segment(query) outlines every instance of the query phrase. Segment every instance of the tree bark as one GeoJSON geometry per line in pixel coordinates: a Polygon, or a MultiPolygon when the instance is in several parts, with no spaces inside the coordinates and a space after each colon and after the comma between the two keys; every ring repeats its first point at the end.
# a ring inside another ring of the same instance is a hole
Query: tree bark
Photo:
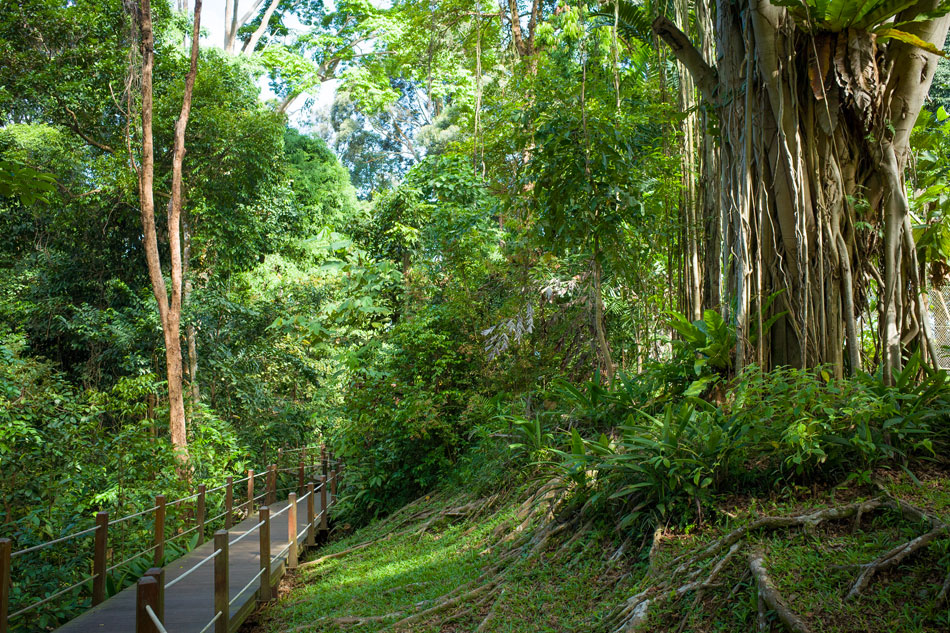
{"type": "MultiPolygon", "coordinates": [[[[718,64],[714,69],[670,21],[660,18],[653,27],[691,74],[709,105],[716,108],[721,127],[721,207],[726,215],[723,264],[731,266],[723,304],[736,306],[733,319],[738,329],[737,366],[755,359],[767,366],[813,367],[827,362],[842,372],[846,347],[851,370],[860,368],[861,335],[857,318],[875,292],[883,303],[880,335],[884,350],[885,374],[889,380],[912,344],[930,354],[926,302],[919,284],[912,236],[905,229],[909,212],[903,180],[911,130],[929,89],[936,63],[933,55],[897,41],[879,42],[870,34],[854,31],[830,32],[800,28],[785,9],[761,0],[743,0],[736,4],[719,0],[715,9],[718,64]],[[769,317],[777,318],[760,346],[746,345],[769,317]],[[865,197],[871,213],[856,218],[853,201],[865,197]],[[872,224],[872,230],[858,236],[857,222],[872,224]],[[868,279],[880,278],[884,286],[875,291],[868,279]],[[883,241],[874,236],[883,228],[883,241]],[[773,297],[768,314],[762,312],[773,297]]],[[[950,17],[910,23],[907,29],[928,42],[944,42],[950,17]]],[[[905,22],[933,8],[934,0],[907,9],[896,21],[905,22]]]]}
{"type": "Polygon", "coordinates": [[[596,250],[591,262],[593,282],[592,286],[594,307],[594,329],[597,346],[602,365],[604,366],[608,382],[612,382],[615,370],[605,328],[605,317],[601,282],[602,274],[601,266],[599,261],[600,253],[596,250]]]}
{"type": "MultiPolygon", "coordinates": [[[[200,401],[200,394],[197,373],[197,346],[196,329],[193,322],[188,322],[185,327],[188,361],[188,375],[190,395],[190,407],[188,411],[188,418],[192,419],[193,405],[200,401]]],[[[190,215],[183,205],[181,220],[183,243],[183,276],[184,280],[182,302],[183,308],[189,305],[193,288],[193,281],[191,271],[192,248],[190,215]]]]}

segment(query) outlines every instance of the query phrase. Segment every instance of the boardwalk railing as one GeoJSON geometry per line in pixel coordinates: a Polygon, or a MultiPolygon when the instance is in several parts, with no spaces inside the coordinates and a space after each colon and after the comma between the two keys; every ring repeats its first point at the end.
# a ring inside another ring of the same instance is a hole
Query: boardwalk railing
{"type": "Polygon", "coordinates": [[[193,495],[167,502],[164,495],[156,495],[153,507],[110,521],[109,512],[98,512],[93,526],[49,541],[14,551],[10,539],[0,537],[0,633],[8,633],[17,619],[66,594],[91,585],[92,606],[98,605],[106,599],[107,578],[116,571],[149,554],[153,555],[151,566],[138,581],[135,631],[163,632],[164,590],[175,585],[204,564],[214,560],[214,617],[203,630],[224,633],[235,628],[253,610],[254,602],[249,602],[244,612],[231,615],[228,608],[259,579],[258,600],[267,601],[271,596],[272,565],[275,561],[288,554],[287,567],[296,567],[302,536],[305,546],[315,545],[315,530],[327,531],[328,510],[334,505],[340,465],[324,447],[319,447],[320,461],[315,463],[316,450],[311,447],[278,451],[278,460],[260,473],[250,469],[246,477],[235,481],[228,475],[224,484],[208,489],[201,483],[193,495]],[[92,573],[78,581],[11,612],[10,593],[13,577],[13,563],[19,557],[82,537],[91,537],[93,541],[92,573]],[[261,570],[233,600],[228,599],[228,553],[229,547],[256,531],[260,534],[261,570]],[[162,566],[166,561],[166,546],[173,544],[183,554],[188,550],[175,543],[191,534],[197,534],[195,546],[203,544],[207,527],[222,519],[225,528],[214,533],[214,551],[187,571],[165,584],[162,566]],[[110,565],[110,528],[147,515],[152,515],[151,546],[110,565]],[[270,557],[270,519],[285,512],[290,512],[288,546],[275,557],[270,557]],[[168,508],[183,507],[192,502],[191,508],[181,514],[193,524],[188,529],[180,528],[177,534],[167,536],[166,519],[168,508]],[[252,516],[256,506],[259,513],[259,522],[248,531],[229,542],[229,531],[236,515],[252,516]],[[224,492],[224,511],[210,518],[206,517],[207,495],[224,492]],[[298,505],[306,501],[307,525],[299,535],[296,530],[298,505]],[[288,492],[288,505],[271,517],[269,508],[282,492],[288,492]],[[277,489],[279,474],[296,474],[296,485],[277,489]],[[235,487],[245,483],[247,492],[244,502],[235,507],[235,487]],[[300,453],[296,467],[279,468],[282,459],[300,453]],[[255,497],[255,480],[263,478],[263,492],[255,497]],[[315,515],[314,494],[321,495],[321,511],[315,515]],[[308,475],[318,478],[321,483],[315,484],[308,475]],[[307,466],[308,450],[312,459],[307,466]]]}

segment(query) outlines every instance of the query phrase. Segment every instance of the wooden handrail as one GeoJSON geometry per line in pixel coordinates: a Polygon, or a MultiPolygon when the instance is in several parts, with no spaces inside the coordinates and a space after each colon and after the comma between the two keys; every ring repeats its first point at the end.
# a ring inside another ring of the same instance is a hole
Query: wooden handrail
{"type": "MultiPolygon", "coordinates": [[[[108,574],[141,556],[153,553],[153,566],[139,582],[139,593],[143,592],[145,603],[162,622],[164,618],[161,599],[164,591],[164,575],[165,543],[197,530],[199,544],[204,540],[206,525],[224,517],[225,530],[215,532],[215,551],[221,550],[219,534],[223,533],[226,547],[228,531],[234,524],[234,483],[248,482],[248,496],[244,506],[249,517],[254,510],[254,479],[265,475],[265,494],[268,505],[261,507],[261,580],[259,600],[271,600],[270,517],[269,504],[276,502],[278,472],[296,473],[296,489],[289,495],[290,505],[280,512],[288,511],[288,568],[296,566],[300,547],[315,545],[316,522],[319,517],[321,534],[327,530],[327,479],[321,478],[320,490],[322,511],[317,516],[314,509],[316,485],[307,482],[307,473],[314,471],[316,450],[306,446],[287,450],[286,453],[301,452],[295,468],[277,469],[278,463],[271,464],[264,472],[248,471],[248,476],[236,481],[232,475],[227,476],[224,484],[209,489],[206,484],[198,484],[196,493],[170,502],[162,495],[156,495],[153,507],[111,520],[107,511],[97,513],[95,526],[14,552],[11,539],[0,538],[0,633],[8,633],[10,620],[62,594],[76,589],[91,582],[93,606],[105,601],[108,574]],[[94,535],[93,574],[79,582],[11,614],[9,605],[13,558],[85,535],[94,535]],[[153,515],[152,546],[109,567],[110,549],[109,527],[149,514],[153,515]],[[168,507],[178,506],[195,499],[193,527],[168,539],[165,534],[168,507]],[[225,511],[209,519],[206,515],[207,494],[225,490],[225,511]],[[297,535],[297,497],[307,499],[307,527],[297,535]],[[306,456],[311,455],[311,466],[307,469],[306,456]],[[161,583],[148,574],[161,576],[161,583]],[[153,583],[159,587],[158,594],[154,593],[153,583]]],[[[228,609],[222,608],[221,597],[215,594],[215,619],[208,623],[217,632],[227,631],[229,626],[228,609]]],[[[157,630],[143,606],[137,609],[136,630],[157,630]]],[[[321,445],[320,467],[326,471],[333,456],[321,445]]],[[[335,489],[337,474],[335,468],[328,484],[335,489]]],[[[221,561],[215,560],[217,578],[221,561]]],[[[227,592],[223,602],[227,604],[227,592]]]]}

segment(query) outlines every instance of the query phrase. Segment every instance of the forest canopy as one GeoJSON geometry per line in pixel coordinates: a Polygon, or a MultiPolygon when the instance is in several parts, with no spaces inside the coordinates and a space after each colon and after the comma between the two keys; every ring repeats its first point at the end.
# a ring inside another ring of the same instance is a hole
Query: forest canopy
{"type": "MultiPolygon", "coordinates": [[[[870,485],[881,469],[913,475],[920,462],[947,469],[950,315],[944,290],[950,269],[950,71],[943,48],[950,25],[950,2],[763,0],[718,1],[412,0],[229,0],[222,6],[184,0],[21,0],[0,4],[0,487],[2,535],[27,548],[85,525],[101,508],[127,515],[150,506],[154,497],[243,474],[286,448],[325,444],[347,463],[340,516],[360,526],[450,482],[470,481],[480,473],[559,481],[576,511],[621,541],[714,520],[725,498],[847,482],[870,485]]],[[[31,580],[13,584],[12,601],[23,605],[76,581],[88,560],[39,556],[31,580]]],[[[82,588],[61,604],[45,605],[22,630],[49,630],[89,605],[82,588]]],[[[947,622],[945,587],[919,630],[937,630],[947,622]]]]}

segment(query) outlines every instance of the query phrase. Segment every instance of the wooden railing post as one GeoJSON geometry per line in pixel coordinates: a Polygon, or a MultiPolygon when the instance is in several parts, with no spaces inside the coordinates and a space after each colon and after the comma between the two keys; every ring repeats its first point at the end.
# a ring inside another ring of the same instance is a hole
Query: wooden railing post
{"type": "Polygon", "coordinates": [[[288,502],[289,506],[288,513],[288,539],[289,543],[288,556],[288,568],[293,569],[297,567],[298,563],[297,517],[297,494],[291,491],[288,496],[288,502]]]}
{"type": "Polygon", "coordinates": [[[146,610],[146,606],[150,606],[154,612],[158,615],[157,609],[159,600],[159,593],[160,589],[158,581],[154,577],[148,576],[144,576],[138,580],[136,592],[136,600],[135,633],[159,633],[158,629],[153,622],[146,610]]]}
{"type": "Polygon", "coordinates": [[[337,492],[337,470],[335,466],[331,471],[330,483],[331,503],[335,503],[337,492]]]}
{"type": "Polygon", "coordinates": [[[306,482],[305,477],[305,461],[301,460],[298,465],[298,489],[297,494],[302,497],[305,493],[305,486],[306,482]]]}
{"type": "Polygon", "coordinates": [[[153,609],[161,622],[165,623],[165,602],[164,598],[165,574],[164,568],[156,567],[152,567],[145,572],[144,576],[155,578],[158,583],[158,595],[157,602],[153,609]]]}
{"type": "Polygon", "coordinates": [[[276,501],[277,464],[272,464],[269,468],[267,486],[267,495],[265,499],[267,505],[273,505],[276,501]]]}
{"type": "Polygon", "coordinates": [[[205,537],[204,531],[206,496],[206,484],[198,484],[198,495],[196,503],[196,515],[195,519],[197,530],[198,538],[196,547],[204,543],[205,537]]]}
{"type": "Polygon", "coordinates": [[[94,577],[92,583],[92,605],[97,605],[104,601],[105,597],[106,581],[108,532],[109,514],[105,510],[96,514],[96,526],[94,551],[93,568],[94,577]]]}
{"type": "Polygon", "coordinates": [[[214,614],[221,614],[215,624],[215,633],[228,633],[230,617],[229,612],[229,532],[225,530],[217,530],[214,535],[214,549],[218,552],[214,564],[214,614]]]}
{"type": "Polygon", "coordinates": [[[8,627],[9,599],[9,593],[11,585],[11,565],[12,543],[10,539],[4,538],[0,538],[0,633],[8,633],[8,627]]]}
{"type": "Polygon", "coordinates": [[[225,502],[225,523],[224,525],[226,530],[231,528],[233,523],[233,477],[229,475],[226,479],[225,502]]]}
{"type": "Polygon", "coordinates": [[[315,502],[314,498],[315,494],[315,486],[313,482],[308,482],[307,487],[308,494],[307,501],[307,521],[308,525],[306,543],[309,548],[315,545],[315,502]]]}
{"type": "Polygon", "coordinates": [[[325,445],[321,445],[321,473],[323,477],[328,477],[328,462],[327,453],[325,445]]]}
{"type": "Polygon", "coordinates": [[[271,599],[271,586],[270,582],[271,570],[270,535],[270,518],[268,505],[260,508],[259,521],[264,524],[261,525],[259,534],[260,538],[260,568],[262,572],[260,580],[259,601],[266,602],[271,599]]]}
{"type": "Polygon", "coordinates": [[[320,528],[321,532],[326,532],[328,529],[328,517],[327,506],[328,502],[327,487],[327,478],[325,475],[321,475],[320,479],[321,511],[320,528]]]}
{"type": "Polygon", "coordinates": [[[255,473],[253,469],[249,469],[248,472],[247,501],[246,517],[250,518],[254,511],[254,485],[255,473]]]}
{"type": "Polygon", "coordinates": [[[157,567],[162,567],[164,560],[165,534],[166,500],[164,495],[157,495],[155,499],[154,532],[153,543],[154,549],[153,565],[157,567]]]}

